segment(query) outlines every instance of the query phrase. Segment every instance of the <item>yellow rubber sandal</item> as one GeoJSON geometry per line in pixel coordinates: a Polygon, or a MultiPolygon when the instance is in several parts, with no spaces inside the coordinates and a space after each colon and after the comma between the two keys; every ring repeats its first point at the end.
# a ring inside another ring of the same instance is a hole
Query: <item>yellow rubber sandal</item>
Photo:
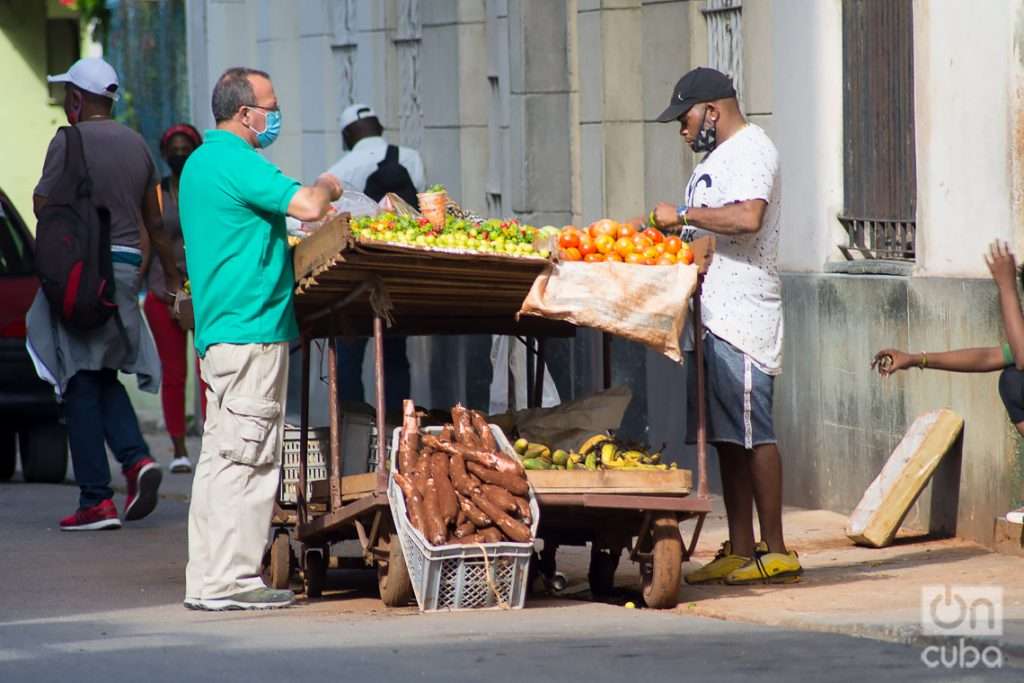
{"type": "Polygon", "coordinates": [[[729,585],[740,585],[760,583],[791,583],[797,581],[803,570],[795,550],[788,553],[768,553],[757,555],[752,559],[742,566],[736,569],[724,578],[724,582],[729,585]]]}
{"type": "MultiPolygon", "coordinates": [[[[715,584],[722,583],[727,576],[751,561],[749,557],[732,553],[730,541],[725,541],[716,554],[713,560],[699,569],[685,575],[684,580],[688,585],[715,584]]],[[[767,551],[767,545],[762,542],[755,545],[755,555],[767,551]]]]}

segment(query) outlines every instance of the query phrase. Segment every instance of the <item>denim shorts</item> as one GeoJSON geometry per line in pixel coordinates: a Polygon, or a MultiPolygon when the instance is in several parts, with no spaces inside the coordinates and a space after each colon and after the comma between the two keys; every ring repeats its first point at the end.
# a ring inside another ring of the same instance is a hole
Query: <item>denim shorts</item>
{"type": "Polygon", "coordinates": [[[1000,376],[998,386],[999,393],[1010,419],[1015,425],[1024,422],[1024,373],[1012,365],[1004,369],[1000,376]]]}
{"type": "MultiPolygon", "coordinates": [[[[709,443],[731,443],[750,449],[759,445],[776,443],[772,415],[774,377],[760,370],[748,356],[717,336],[707,332],[704,341],[705,378],[707,409],[707,439],[709,443]]],[[[697,386],[696,357],[694,352],[687,352],[687,444],[694,444],[697,439],[697,386]]]]}

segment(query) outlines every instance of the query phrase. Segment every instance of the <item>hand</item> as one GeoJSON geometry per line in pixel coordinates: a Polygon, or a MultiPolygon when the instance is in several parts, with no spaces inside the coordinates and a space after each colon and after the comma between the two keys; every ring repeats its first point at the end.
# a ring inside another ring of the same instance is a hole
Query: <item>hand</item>
{"type": "Polygon", "coordinates": [[[654,216],[655,226],[662,229],[673,227],[679,224],[677,206],[664,202],[659,202],[654,210],[654,216]]]}
{"type": "Polygon", "coordinates": [[[1007,243],[996,240],[989,245],[989,252],[985,257],[986,264],[998,286],[1016,287],[1017,270],[1014,256],[1007,243]]]}
{"type": "Polygon", "coordinates": [[[915,366],[911,355],[895,349],[885,349],[878,352],[875,356],[871,364],[871,369],[877,369],[878,373],[883,377],[887,377],[895,372],[915,366]]]}
{"type": "Polygon", "coordinates": [[[343,190],[341,181],[335,176],[329,173],[323,173],[317,179],[316,184],[322,186],[328,193],[330,197],[330,201],[336,201],[342,196],[343,190]]]}
{"type": "Polygon", "coordinates": [[[183,278],[179,272],[175,271],[174,273],[167,273],[165,276],[165,287],[169,296],[174,297],[177,293],[183,289],[183,278]]]}

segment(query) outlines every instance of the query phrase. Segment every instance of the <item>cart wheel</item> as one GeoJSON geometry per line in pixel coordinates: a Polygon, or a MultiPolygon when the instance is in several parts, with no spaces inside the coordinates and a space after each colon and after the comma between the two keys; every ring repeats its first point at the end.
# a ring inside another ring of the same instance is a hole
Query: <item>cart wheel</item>
{"type": "Polygon", "coordinates": [[[313,549],[307,549],[305,553],[305,569],[304,574],[306,595],[310,598],[318,598],[322,596],[326,578],[327,563],[324,551],[318,548],[313,549]]]}
{"type": "Polygon", "coordinates": [[[389,521],[381,532],[378,548],[387,553],[388,560],[378,560],[377,567],[378,584],[381,599],[386,606],[391,607],[407,606],[415,597],[409,573],[400,542],[389,521]]]}
{"type": "Polygon", "coordinates": [[[270,587],[276,589],[286,589],[290,586],[291,552],[289,536],[286,531],[281,530],[276,533],[270,549],[269,570],[270,587]]]}
{"type": "Polygon", "coordinates": [[[651,520],[650,536],[651,558],[642,562],[640,567],[643,584],[643,597],[648,607],[656,609],[669,609],[677,606],[680,584],[683,546],[677,516],[673,513],[664,513],[651,520]]]}
{"type": "Polygon", "coordinates": [[[595,544],[591,545],[591,555],[588,576],[592,595],[600,597],[610,595],[614,589],[614,578],[621,554],[621,548],[613,549],[600,548],[595,544]]]}

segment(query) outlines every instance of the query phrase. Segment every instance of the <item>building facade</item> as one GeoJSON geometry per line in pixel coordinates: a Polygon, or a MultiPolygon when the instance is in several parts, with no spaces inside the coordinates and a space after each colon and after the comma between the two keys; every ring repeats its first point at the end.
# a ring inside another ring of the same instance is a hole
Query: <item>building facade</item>
{"type": "MultiPolygon", "coordinates": [[[[443,183],[464,206],[492,215],[514,215],[538,224],[586,223],[604,215],[622,219],[644,213],[659,200],[678,201],[695,158],[678,138],[678,125],[654,123],[679,76],[696,65],[710,65],[734,75],[747,117],[765,129],[780,149],[784,192],[782,248],[786,335],[784,373],[776,385],[776,421],[786,465],[787,503],[850,511],[917,413],[948,406],[966,418],[962,460],[952,459],[907,518],[916,527],[951,530],[968,538],[990,543],[994,517],[1021,501],[1024,460],[996,393],[997,378],[914,371],[883,382],[868,369],[873,352],[885,346],[923,350],[998,344],[1002,338],[996,295],[981,256],[989,241],[999,238],[1022,247],[1022,160],[1024,137],[1021,77],[1024,2],[1016,0],[983,3],[758,0],[188,0],[190,88],[195,121],[210,125],[209,98],[214,79],[228,66],[244,64],[271,71],[284,114],[283,137],[267,154],[287,172],[309,183],[342,153],[336,116],[352,101],[368,101],[381,115],[389,138],[421,149],[430,183],[443,183]]],[[[684,371],[643,349],[615,342],[615,381],[632,385],[636,399],[627,418],[628,428],[657,444],[665,440],[683,461],[684,371]]],[[[592,389],[598,338],[583,334],[557,351],[552,371],[563,398],[592,389]]],[[[442,391],[414,383],[414,394],[441,400],[486,397],[486,389],[463,367],[442,391]]],[[[465,339],[459,349],[485,364],[488,345],[465,339]]],[[[429,363],[441,351],[418,346],[414,358],[429,363]]]]}

